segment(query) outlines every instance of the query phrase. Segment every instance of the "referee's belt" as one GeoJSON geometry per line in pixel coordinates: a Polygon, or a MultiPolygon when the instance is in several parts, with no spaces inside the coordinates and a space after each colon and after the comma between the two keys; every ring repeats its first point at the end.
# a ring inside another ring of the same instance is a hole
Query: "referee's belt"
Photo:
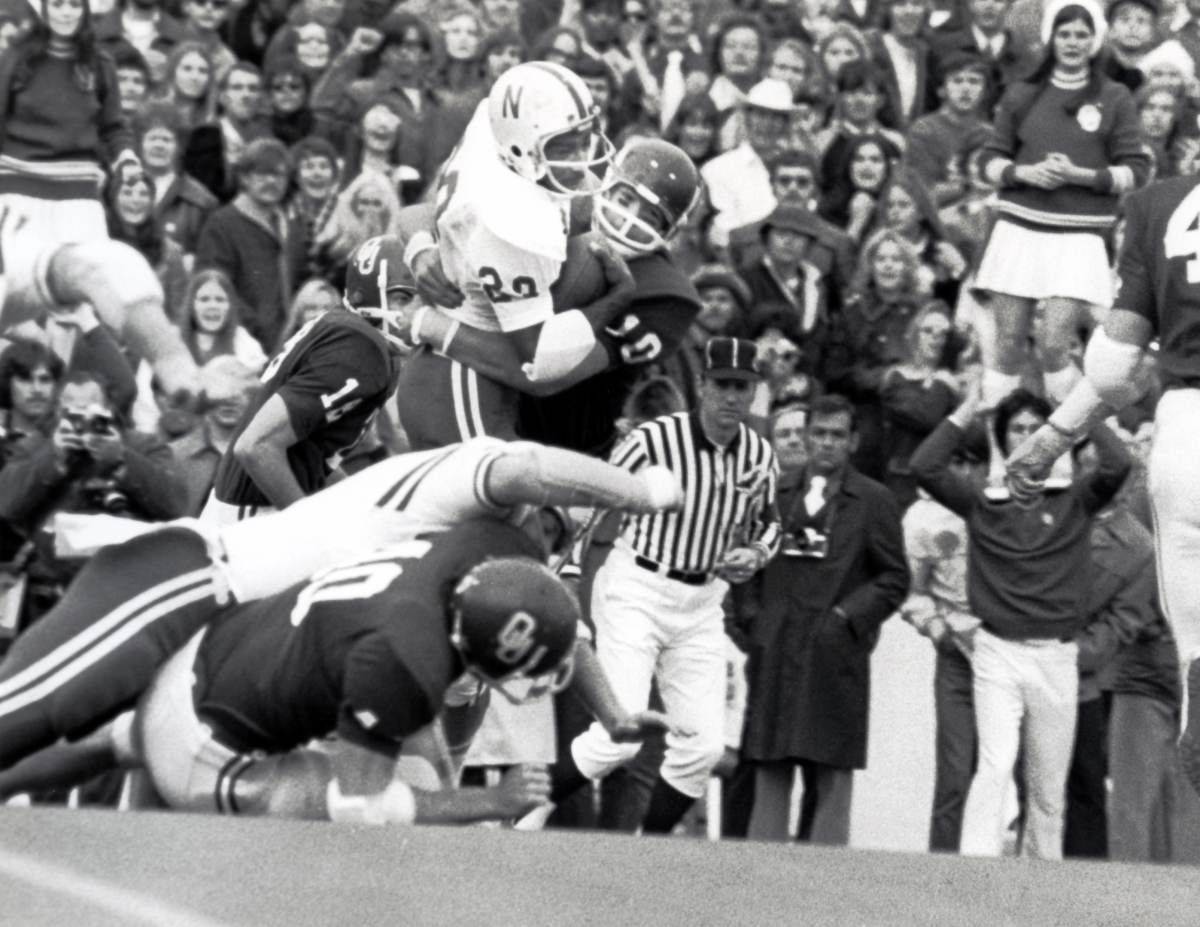
{"type": "Polygon", "coordinates": [[[696,586],[705,584],[710,578],[710,574],[704,571],[690,572],[664,566],[646,557],[634,554],[634,561],[637,566],[643,569],[656,574],[662,573],[669,579],[696,586]]]}

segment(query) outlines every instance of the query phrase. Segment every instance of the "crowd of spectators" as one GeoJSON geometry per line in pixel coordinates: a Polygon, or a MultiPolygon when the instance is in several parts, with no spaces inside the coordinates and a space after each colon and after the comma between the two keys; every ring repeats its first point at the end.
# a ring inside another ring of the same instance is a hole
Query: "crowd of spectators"
{"type": "MultiPolygon", "coordinates": [[[[1093,555],[1140,593],[1131,603],[1088,602],[1085,624],[1056,626],[1054,639],[1078,639],[1086,709],[1057,714],[1021,752],[1010,725],[972,707],[972,661],[980,623],[967,588],[972,508],[944,509],[946,479],[985,486],[1008,436],[963,416],[962,403],[978,391],[987,410],[1020,388],[1035,419],[1078,377],[1080,349],[1107,306],[1120,195],[1150,180],[1200,171],[1200,2],[1080,0],[1088,18],[1044,24],[1040,0],[400,0],[82,0],[87,41],[106,58],[91,74],[111,137],[124,132],[141,172],[112,171],[101,195],[110,237],[138,249],[163,284],[167,313],[205,376],[205,408],[185,408],[159,390],[151,368],[115,340],[86,305],[11,332],[0,362],[3,466],[0,470],[0,541],[10,580],[0,626],[10,635],[50,607],[71,577],[70,516],[90,513],[153,520],[199,513],[219,457],[267,359],[309,320],[338,306],[348,255],[368,236],[396,231],[401,206],[427,199],[474,109],[503,70],[528,59],[569,66],[591,89],[611,140],[658,135],[679,145],[700,167],[704,195],[670,249],[697,286],[703,305],[679,353],[653,366],[626,415],[635,422],[656,392],[693,407],[706,340],[721,334],[756,340],[764,374],[752,411],[774,441],[785,475],[805,471],[807,411],[824,393],[844,396],[852,413],[844,448],[856,472],[886,486],[905,515],[904,533],[914,586],[900,613],[936,645],[937,771],[930,849],[958,850],[968,790],[990,810],[966,849],[992,853],[1009,821],[997,817],[1015,764],[1035,853],[1059,833],[1045,815],[1069,820],[1111,780],[1108,838],[1081,842],[1091,855],[1169,858],[1171,820],[1196,811],[1178,783],[1169,731],[1179,703],[1172,644],[1146,573],[1149,525],[1142,468],[1150,399],[1115,425],[1135,460],[1121,491],[1094,492],[1085,508],[1095,550],[1133,544],[1139,558],[1093,555]],[[956,408],[971,441],[932,462],[927,440],[956,408]],[[1056,223],[1081,211],[1095,219],[1088,249],[1060,246],[1056,223]],[[1060,83],[1071,62],[1056,33],[1082,24],[1079,83],[1060,83]],[[1057,125],[1077,122],[1099,153],[1065,151],[1057,125]],[[1066,808],[1043,794],[1064,785],[1071,743],[1077,751],[1066,808]],[[1054,272],[1079,283],[1070,293],[1043,289],[1054,272]],[[1061,771],[1042,775],[1050,752],[1061,771]]],[[[814,757],[761,751],[765,742],[804,743],[805,731],[776,736],[789,725],[841,724],[806,708],[764,718],[761,679],[745,720],[775,805],[787,800],[785,774],[814,757]]],[[[1,0],[0,76],[7,107],[28,82],[36,14],[25,0],[1,0]]],[[[862,736],[832,764],[847,771],[866,765],[865,701],[844,711],[862,736]]],[[[799,595],[810,563],[765,578],[771,596],[799,595]]],[[[384,423],[362,457],[404,450],[404,436],[384,423]]],[[[1096,441],[1101,471],[1111,478],[1120,442],[1096,441]]],[[[738,599],[728,606],[732,627],[749,621],[738,599]]],[[[862,680],[844,693],[848,703],[868,697],[862,680]]],[[[796,620],[775,601],[771,621],[796,620]]],[[[782,837],[775,819],[754,830],[782,837]]],[[[861,644],[869,656],[878,627],[861,644]]]]}

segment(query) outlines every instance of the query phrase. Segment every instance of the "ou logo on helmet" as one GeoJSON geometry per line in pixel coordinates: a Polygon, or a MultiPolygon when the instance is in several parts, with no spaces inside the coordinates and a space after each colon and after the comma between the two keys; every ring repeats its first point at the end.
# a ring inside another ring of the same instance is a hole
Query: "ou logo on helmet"
{"type": "Polygon", "coordinates": [[[527,665],[532,666],[542,659],[547,649],[545,645],[541,645],[530,655],[534,645],[537,628],[537,621],[526,612],[518,611],[511,616],[497,635],[495,655],[497,659],[509,666],[527,665]]]}
{"type": "Polygon", "coordinates": [[[364,276],[370,275],[378,258],[382,245],[382,237],[377,236],[363,243],[357,251],[356,264],[358,272],[364,276]]]}

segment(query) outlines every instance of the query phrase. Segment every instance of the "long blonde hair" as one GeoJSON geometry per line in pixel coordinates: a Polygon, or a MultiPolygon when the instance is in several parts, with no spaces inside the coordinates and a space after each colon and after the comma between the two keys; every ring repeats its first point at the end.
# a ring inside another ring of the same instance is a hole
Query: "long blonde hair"
{"type": "Polygon", "coordinates": [[[338,196],[331,219],[319,236],[319,243],[325,245],[330,255],[339,261],[346,260],[357,246],[368,239],[379,235],[398,234],[399,230],[398,216],[401,208],[399,197],[387,178],[372,169],[360,172],[338,196]],[[364,194],[374,194],[384,202],[384,221],[377,223],[369,222],[355,210],[357,203],[364,194]]]}

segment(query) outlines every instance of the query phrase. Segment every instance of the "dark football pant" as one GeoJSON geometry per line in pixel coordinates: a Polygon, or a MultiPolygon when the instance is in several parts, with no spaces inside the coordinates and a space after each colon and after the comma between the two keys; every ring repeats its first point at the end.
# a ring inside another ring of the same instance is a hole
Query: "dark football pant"
{"type": "Polygon", "coordinates": [[[83,568],[58,604],[16,640],[0,668],[0,770],[63,738],[74,740],[88,735],[136,703],[160,666],[219,611],[217,575],[204,540],[192,529],[171,526],[100,551],[83,568]]]}
{"type": "Polygon", "coordinates": [[[425,348],[405,360],[398,383],[397,402],[400,422],[406,433],[411,450],[418,451],[443,447],[483,435],[515,441],[519,394],[514,390],[479,374],[474,370],[425,348]]]}

